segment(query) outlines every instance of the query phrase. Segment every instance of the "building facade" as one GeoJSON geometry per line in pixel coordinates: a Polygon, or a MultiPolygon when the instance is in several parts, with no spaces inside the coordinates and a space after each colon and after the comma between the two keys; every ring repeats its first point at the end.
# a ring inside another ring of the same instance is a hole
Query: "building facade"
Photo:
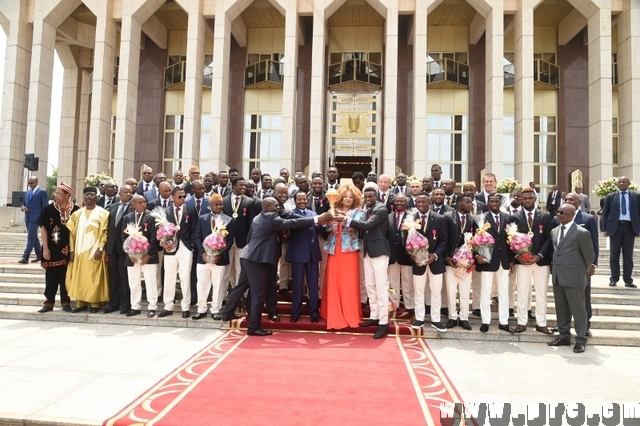
{"type": "Polygon", "coordinates": [[[63,85],[58,178],[82,188],[84,175],[106,171],[120,181],[138,175],[143,163],[170,176],[174,170],[199,164],[201,171],[217,171],[237,166],[246,177],[253,166],[276,175],[281,167],[321,172],[334,163],[347,176],[355,170],[426,175],[433,163],[441,164],[444,176],[479,182],[483,170],[524,182],[535,181],[544,194],[556,182],[564,190],[582,179],[586,191],[601,179],[624,174],[634,179],[640,169],[640,0],[97,0],[0,0],[0,23],[8,36],[1,138],[0,174],[7,177],[7,185],[0,187],[0,203],[10,202],[12,191],[24,189],[24,154],[32,153],[40,159],[40,170],[46,171],[52,84],[63,85]],[[64,80],[53,81],[54,49],[64,65],[64,80]]]}

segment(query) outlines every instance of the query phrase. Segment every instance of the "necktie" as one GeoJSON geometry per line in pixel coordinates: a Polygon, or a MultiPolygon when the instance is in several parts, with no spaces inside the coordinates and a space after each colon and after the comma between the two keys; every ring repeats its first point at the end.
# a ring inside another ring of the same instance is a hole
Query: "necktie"
{"type": "Polygon", "coordinates": [[[466,215],[461,215],[460,217],[461,227],[461,231],[463,231],[465,227],[466,223],[466,215]]]}
{"type": "Polygon", "coordinates": [[[397,212],[396,215],[395,224],[397,230],[399,228],[400,222],[401,213],[397,212]]]}
{"type": "Polygon", "coordinates": [[[561,231],[559,241],[560,244],[563,240],[565,235],[565,231],[566,227],[564,226],[565,225],[561,226],[561,231]]]}
{"type": "Polygon", "coordinates": [[[446,202],[447,206],[450,206],[451,204],[451,197],[447,196],[446,198],[446,202]]]}
{"type": "Polygon", "coordinates": [[[238,206],[240,197],[238,196],[236,196],[235,199],[235,204],[234,204],[237,209],[238,206]]]}
{"type": "Polygon", "coordinates": [[[145,183],[144,193],[145,191],[146,193],[149,189],[149,183],[145,183]]]}
{"type": "Polygon", "coordinates": [[[27,202],[28,204],[31,200],[33,195],[33,189],[29,189],[28,193],[27,194],[27,202]]]}
{"type": "Polygon", "coordinates": [[[626,196],[627,192],[626,191],[622,191],[621,194],[621,213],[622,215],[626,215],[627,213],[627,209],[626,196]]]}
{"type": "Polygon", "coordinates": [[[405,193],[405,190],[403,185],[401,188],[400,186],[400,191],[398,192],[402,193],[405,193]]]}
{"type": "Polygon", "coordinates": [[[500,219],[499,214],[496,214],[495,216],[494,214],[496,226],[498,229],[499,231],[500,227],[500,219]]]}
{"type": "Polygon", "coordinates": [[[116,214],[116,223],[115,221],[116,226],[118,226],[122,217],[124,210],[125,203],[120,203],[118,210],[116,214]]]}
{"type": "Polygon", "coordinates": [[[426,222],[426,215],[423,214],[421,217],[421,227],[424,229],[426,222]]]}
{"type": "Polygon", "coordinates": [[[141,213],[137,213],[136,216],[136,223],[139,223],[141,219],[141,215],[142,215],[141,213]]]}
{"type": "Polygon", "coordinates": [[[181,221],[180,214],[180,207],[176,207],[175,212],[175,216],[176,222],[178,225],[181,221]]]}
{"type": "Polygon", "coordinates": [[[552,197],[552,204],[555,204],[556,195],[556,191],[554,191],[552,197]]]}
{"type": "Polygon", "coordinates": [[[167,206],[167,200],[165,200],[167,199],[163,200],[163,208],[166,208],[167,206]]]}
{"type": "Polygon", "coordinates": [[[518,209],[515,209],[514,207],[513,212],[514,215],[518,213],[518,209]]]}
{"type": "Polygon", "coordinates": [[[112,203],[112,198],[107,198],[105,203],[105,207],[104,207],[105,209],[109,207],[112,203]]]}
{"type": "Polygon", "coordinates": [[[532,212],[528,212],[528,221],[529,227],[530,229],[533,223],[533,221],[532,212]]]}
{"type": "Polygon", "coordinates": [[[196,211],[199,215],[200,214],[201,202],[200,198],[199,200],[198,198],[196,201],[196,211]]]}
{"type": "Polygon", "coordinates": [[[381,202],[384,203],[385,203],[386,194],[384,193],[382,193],[381,196],[381,202]]]}
{"type": "Polygon", "coordinates": [[[439,183],[438,181],[434,181],[434,188],[438,188],[439,187],[439,183]]]}
{"type": "Polygon", "coordinates": [[[435,207],[434,209],[435,213],[439,214],[440,212],[440,207],[435,207]]]}
{"type": "Polygon", "coordinates": [[[267,193],[267,190],[263,190],[263,194],[262,198],[265,198],[267,193]]]}

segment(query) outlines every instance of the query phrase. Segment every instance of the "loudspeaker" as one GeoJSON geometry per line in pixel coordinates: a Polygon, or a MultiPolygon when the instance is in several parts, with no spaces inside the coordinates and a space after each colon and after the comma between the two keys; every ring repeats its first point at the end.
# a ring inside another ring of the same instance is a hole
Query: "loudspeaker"
{"type": "Polygon", "coordinates": [[[24,167],[28,169],[30,171],[38,171],[39,161],[39,157],[35,157],[35,155],[33,154],[25,154],[24,165],[24,167]]]}
{"type": "Polygon", "coordinates": [[[26,196],[26,191],[13,191],[12,194],[12,204],[10,204],[14,207],[18,207],[22,206],[26,196]]]}

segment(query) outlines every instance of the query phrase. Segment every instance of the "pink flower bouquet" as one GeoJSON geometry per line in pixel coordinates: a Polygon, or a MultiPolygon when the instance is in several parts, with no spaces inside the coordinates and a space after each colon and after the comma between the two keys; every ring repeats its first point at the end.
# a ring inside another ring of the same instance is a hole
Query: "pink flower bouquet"
{"type": "Polygon", "coordinates": [[[517,255],[521,255],[525,261],[531,261],[531,251],[533,243],[532,239],[529,235],[519,232],[518,233],[518,228],[516,223],[512,223],[506,226],[507,237],[507,241],[512,252],[513,252],[517,255]]]}
{"type": "Polygon", "coordinates": [[[166,214],[166,210],[158,206],[150,214],[155,218],[157,231],[156,232],[156,236],[157,240],[172,247],[164,250],[171,253],[176,251],[177,239],[177,235],[180,227],[168,221],[166,214]]]}
{"type": "Polygon", "coordinates": [[[123,244],[123,249],[126,255],[139,261],[148,254],[149,246],[149,242],[145,236],[139,230],[134,224],[130,223],[127,227],[124,232],[129,235],[123,244]]]}
{"type": "Polygon", "coordinates": [[[418,266],[424,266],[429,258],[429,243],[427,237],[417,231],[420,227],[420,222],[416,220],[409,214],[403,223],[402,228],[403,229],[408,231],[405,246],[406,250],[411,256],[415,258],[414,260],[418,266]]]}
{"type": "Polygon", "coordinates": [[[212,233],[205,238],[203,242],[203,247],[206,254],[206,262],[208,263],[213,262],[214,259],[225,251],[226,247],[226,237],[228,233],[226,226],[229,222],[229,218],[225,216],[219,215],[211,224],[212,233]]]}
{"type": "Polygon", "coordinates": [[[475,234],[470,241],[472,248],[480,255],[486,258],[487,262],[491,261],[495,240],[493,236],[486,231],[491,227],[490,223],[485,222],[485,216],[479,216],[477,220],[478,224],[478,228],[475,234]]]}
{"type": "Polygon", "coordinates": [[[453,255],[453,259],[457,265],[456,276],[461,277],[463,273],[468,273],[472,272],[475,268],[475,261],[473,256],[472,249],[470,242],[473,237],[472,233],[468,232],[464,234],[465,243],[455,251],[453,255]]]}

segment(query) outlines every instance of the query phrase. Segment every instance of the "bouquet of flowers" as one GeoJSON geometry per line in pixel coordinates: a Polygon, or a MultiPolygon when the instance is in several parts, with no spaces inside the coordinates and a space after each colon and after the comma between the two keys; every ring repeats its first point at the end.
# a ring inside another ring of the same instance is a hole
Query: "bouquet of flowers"
{"type": "MultiPolygon", "coordinates": [[[[611,178],[599,181],[594,187],[593,193],[594,193],[601,198],[605,198],[609,194],[614,192],[618,190],[617,184],[618,178],[616,177],[611,177],[611,178]]],[[[631,181],[628,189],[631,191],[638,192],[639,189],[637,185],[631,181]]]]}
{"type": "Polygon", "coordinates": [[[408,215],[404,221],[401,229],[408,231],[408,234],[406,239],[405,248],[410,255],[415,258],[414,260],[418,266],[424,266],[429,258],[429,243],[427,238],[416,230],[420,228],[420,222],[414,219],[413,215],[408,215]]]}
{"type": "Polygon", "coordinates": [[[470,241],[471,245],[476,252],[486,258],[487,262],[491,261],[493,249],[495,242],[494,237],[486,231],[492,226],[484,220],[486,216],[482,215],[477,218],[478,228],[475,234],[470,241]]]}
{"type": "Polygon", "coordinates": [[[150,214],[155,218],[157,231],[156,232],[156,236],[157,240],[170,246],[170,249],[165,249],[167,252],[172,253],[176,251],[177,237],[180,227],[167,220],[166,210],[158,205],[150,214]]]}
{"type": "Polygon", "coordinates": [[[518,227],[516,223],[511,223],[506,226],[507,241],[512,252],[513,252],[517,255],[521,255],[524,260],[527,261],[531,260],[531,255],[532,239],[529,235],[522,233],[518,232],[518,227]]]}
{"type": "Polygon", "coordinates": [[[496,188],[496,193],[503,194],[510,194],[513,190],[518,189],[522,189],[522,185],[515,179],[510,178],[506,178],[506,179],[499,181],[496,188]]]}
{"type": "Polygon", "coordinates": [[[110,176],[104,172],[100,172],[100,173],[91,174],[85,177],[84,180],[85,185],[93,187],[98,188],[100,184],[100,182],[105,181],[113,181],[115,182],[114,178],[110,176]]]}
{"type": "Polygon", "coordinates": [[[147,255],[149,247],[149,242],[136,225],[130,222],[124,232],[129,235],[123,244],[123,251],[130,257],[140,261],[143,257],[147,255]]]}
{"type": "Polygon", "coordinates": [[[462,273],[468,273],[472,272],[475,268],[475,261],[473,256],[472,249],[470,241],[472,240],[473,236],[472,232],[467,232],[463,234],[465,243],[460,247],[456,249],[453,255],[453,259],[458,266],[456,272],[456,277],[462,277],[462,273]]]}
{"type": "Polygon", "coordinates": [[[231,220],[228,216],[217,215],[219,216],[210,224],[212,233],[205,238],[203,242],[203,246],[206,256],[206,262],[209,263],[213,261],[216,256],[218,256],[226,250],[226,237],[228,233],[226,226],[231,220]]]}

